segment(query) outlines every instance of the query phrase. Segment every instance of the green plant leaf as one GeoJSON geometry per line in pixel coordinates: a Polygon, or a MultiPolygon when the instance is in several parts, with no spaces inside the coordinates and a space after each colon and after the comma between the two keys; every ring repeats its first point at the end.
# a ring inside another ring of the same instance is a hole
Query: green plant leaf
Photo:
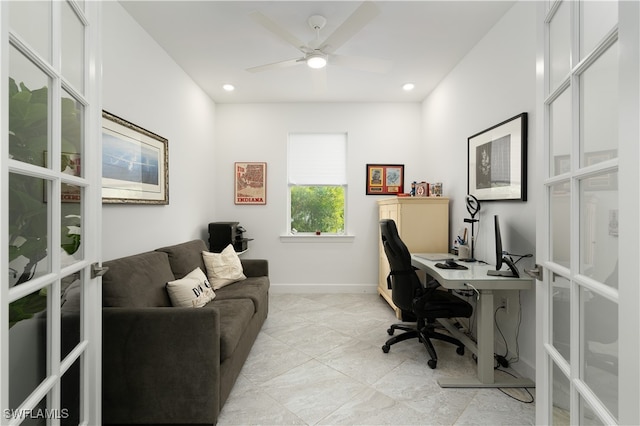
{"type": "Polygon", "coordinates": [[[28,295],[20,299],[13,302],[9,305],[9,328],[13,327],[18,322],[22,320],[32,318],[37,313],[44,311],[47,307],[47,301],[46,292],[43,296],[39,291],[28,295]]]}

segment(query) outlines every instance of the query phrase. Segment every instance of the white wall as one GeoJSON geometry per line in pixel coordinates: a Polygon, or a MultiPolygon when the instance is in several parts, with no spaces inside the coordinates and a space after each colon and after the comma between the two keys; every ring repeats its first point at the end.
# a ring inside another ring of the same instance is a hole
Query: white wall
{"type": "Polygon", "coordinates": [[[220,221],[239,221],[247,230],[246,236],[255,240],[250,243],[250,251],[243,256],[254,258],[267,258],[270,263],[270,276],[273,287],[310,291],[375,291],[378,271],[378,224],[377,201],[381,196],[365,196],[365,171],[367,163],[394,163],[405,164],[405,185],[416,179],[426,179],[428,159],[423,155],[424,149],[420,139],[421,117],[421,105],[417,103],[382,103],[378,104],[217,104],[216,109],[216,160],[212,177],[217,201],[214,218],[220,221]],[[287,137],[290,132],[348,132],[348,157],[347,232],[356,236],[351,242],[332,243],[322,242],[282,242],[279,237],[286,233],[287,191],[287,137]],[[238,206],[233,203],[233,164],[237,161],[267,161],[267,204],[263,206],[238,206]]]}
{"type": "Polygon", "coordinates": [[[103,258],[107,260],[197,238],[206,238],[206,224],[214,218],[214,208],[217,199],[212,179],[214,164],[214,126],[215,104],[122,8],[118,2],[103,2],[103,109],[168,139],[169,153],[169,205],[103,205],[103,258]]]}
{"type": "MultiPolygon", "coordinates": [[[[467,138],[522,112],[527,112],[529,121],[528,142],[528,202],[483,202],[481,208],[476,257],[494,264],[493,214],[499,214],[504,249],[514,254],[535,253],[535,193],[533,189],[535,165],[535,98],[536,6],[534,2],[517,2],[502,19],[448,75],[423,103],[423,137],[428,151],[438,154],[427,162],[433,174],[441,176],[445,189],[452,198],[450,227],[453,236],[464,224],[464,218],[469,217],[464,201],[467,190],[467,138]]],[[[522,322],[519,340],[520,356],[529,377],[535,377],[532,373],[535,363],[535,291],[524,291],[520,293],[522,305],[522,322]]],[[[507,339],[510,352],[515,353],[515,334],[518,323],[517,307],[519,302],[517,294],[509,296],[510,314],[498,313],[499,324],[507,339]]],[[[518,264],[520,271],[532,264],[528,258],[518,264]]],[[[498,351],[503,354],[504,346],[499,341],[498,351]]]]}

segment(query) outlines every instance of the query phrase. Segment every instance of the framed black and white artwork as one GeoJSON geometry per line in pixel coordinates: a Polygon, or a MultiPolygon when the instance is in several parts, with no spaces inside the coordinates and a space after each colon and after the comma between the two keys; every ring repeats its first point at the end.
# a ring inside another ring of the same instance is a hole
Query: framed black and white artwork
{"type": "Polygon", "coordinates": [[[526,201],[527,151],[527,113],[522,113],[468,138],[468,194],[473,195],[480,201],[514,200],[526,201]]]}

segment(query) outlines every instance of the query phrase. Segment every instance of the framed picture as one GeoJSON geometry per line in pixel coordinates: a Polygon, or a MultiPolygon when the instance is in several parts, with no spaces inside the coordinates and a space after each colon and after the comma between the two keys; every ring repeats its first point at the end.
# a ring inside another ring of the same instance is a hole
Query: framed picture
{"type": "Polygon", "coordinates": [[[404,192],[404,165],[394,164],[366,164],[366,195],[396,195],[404,192]]]}
{"type": "Polygon", "coordinates": [[[526,201],[527,151],[527,113],[522,113],[468,138],[468,193],[483,201],[500,200],[517,200],[526,201]]]}
{"type": "Polygon", "coordinates": [[[415,184],[415,196],[418,197],[428,197],[430,194],[430,187],[429,183],[423,181],[415,184]]]}
{"type": "Polygon", "coordinates": [[[234,183],[235,187],[234,196],[235,204],[242,205],[262,205],[266,204],[266,176],[267,166],[266,162],[235,162],[235,178],[234,183]]]}
{"type": "Polygon", "coordinates": [[[168,191],[168,140],[112,114],[103,110],[102,119],[102,142],[103,146],[102,169],[102,203],[139,204],[169,204],[168,191]]]}
{"type": "Polygon", "coordinates": [[[430,194],[428,195],[435,197],[442,197],[443,193],[443,186],[442,182],[436,182],[438,183],[434,183],[430,184],[430,194]]]}

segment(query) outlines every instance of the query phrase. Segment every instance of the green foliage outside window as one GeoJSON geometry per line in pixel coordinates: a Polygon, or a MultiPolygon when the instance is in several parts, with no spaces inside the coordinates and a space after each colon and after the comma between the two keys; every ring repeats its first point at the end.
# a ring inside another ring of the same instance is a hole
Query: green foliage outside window
{"type": "Polygon", "coordinates": [[[291,189],[291,228],[292,232],[317,232],[339,234],[344,232],[344,220],[345,192],[343,186],[293,186],[291,189]]]}

